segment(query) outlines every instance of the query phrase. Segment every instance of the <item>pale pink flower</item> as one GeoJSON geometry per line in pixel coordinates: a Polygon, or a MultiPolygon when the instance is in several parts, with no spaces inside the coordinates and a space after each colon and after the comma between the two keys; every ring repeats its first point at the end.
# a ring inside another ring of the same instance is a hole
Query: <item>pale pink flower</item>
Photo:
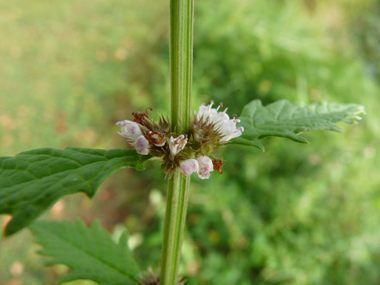
{"type": "Polygon", "coordinates": [[[197,159],[199,166],[198,174],[199,178],[204,179],[209,179],[210,175],[210,171],[211,172],[214,170],[212,161],[209,157],[205,156],[198,156],[197,159]]]}
{"type": "Polygon", "coordinates": [[[178,164],[180,164],[180,168],[179,169],[185,176],[189,176],[190,175],[194,172],[197,172],[199,169],[199,165],[197,160],[195,159],[188,159],[183,161],[182,161],[178,164]]]}
{"type": "Polygon", "coordinates": [[[138,137],[142,135],[142,133],[140,129],[139,124],[135,122],[127,120],[123,120],[116,123],[116,125],[120,125],[121,129],[121,132],[118,132],[118,134],[128,139],[129,140],[134,142],[138,137]]]}
{"type": "Polygon", "coordinates": [[[143,155],[148,155],[149,153],[150,148],[149,141],[142,135],[138,137],[135,142],[136,152],[143,155]]]}

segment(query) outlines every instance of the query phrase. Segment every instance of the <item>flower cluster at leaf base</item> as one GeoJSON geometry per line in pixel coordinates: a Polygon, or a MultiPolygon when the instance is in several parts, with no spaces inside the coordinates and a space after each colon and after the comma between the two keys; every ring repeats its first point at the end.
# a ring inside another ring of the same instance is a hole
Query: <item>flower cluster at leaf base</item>
{"type": "Polygon", "coordinates": [[[237,127],[236,124],[240,122],[235,114],[231,120],[225,110],[222,112],[218,112],[222,104],[217,108],[212,108],[213,104],[212,100],[210,105],[201,104],[198,112],[195,112],[191,124],[189,134],[181,134],[173,127],[168,119],[162,116],[157,124],[149,118],[148,109],[144,112],[135,112],[133,121],[125,120],[116,123],[121,127],[120,135],[127,139],[128,144],[136,149],[136,152],[142,155],[153,155],[162,159],[161,169],[170,177],[177,167],[185,176],[190,176],[194,171],[198,173],[199,178],[204,179],[209,179],[211,171],[216,170],[221,174],[224,162],[222,157],[218,158],[214,156],[215,151],[233,138],[240,136],[244,130],[242,127],[237,127]]]}

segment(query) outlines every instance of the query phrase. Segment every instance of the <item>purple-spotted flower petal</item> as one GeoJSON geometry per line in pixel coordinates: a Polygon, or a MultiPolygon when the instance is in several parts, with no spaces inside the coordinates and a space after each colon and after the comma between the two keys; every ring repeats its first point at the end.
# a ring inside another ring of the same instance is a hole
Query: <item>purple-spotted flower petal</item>
{"type": "Polygon", "coordinates": [[[142,135],[136,139],[135,144],[136,152],[143,155],[148,155],[149,153],[150,148],[149,141],[142,135]]]}
{"type": "Polygon", "coordinates": [[[188,159],[183,161],[182,161],[178,164],[180,164],[180,169],[179,169],[185,176],[189,176],[190,175],[194,172],[197,172],[199,169],[199,165],[197,160],[195,159],[188,159]]]}
{"type": "Polygon", "coordinates": [[[204,179],[209,179],[210,175],[210,172],[214,170],[212,161],[209,157],[205,156],[201,156],[197,158],[197,159],[199,166],[198,174],[199,178],[204,179]]]}
{"type": "Polygon", "coordinates": [[[172,156],[174,156],[178,154],[185,146],[188,140],[186,135],[181,135],[176,138],[174,138],[171,136],[169,140],[169,148],[172,156]]]}
{"type": "Polygon", "coordinates": [[[138,137],[142,135],[142,133],[138,124],[135,122],[127,120],[123,120],[116,123],[116,125],[120,125],[122,131],[117,133],[131,141],[135,141],[138,137]]]}

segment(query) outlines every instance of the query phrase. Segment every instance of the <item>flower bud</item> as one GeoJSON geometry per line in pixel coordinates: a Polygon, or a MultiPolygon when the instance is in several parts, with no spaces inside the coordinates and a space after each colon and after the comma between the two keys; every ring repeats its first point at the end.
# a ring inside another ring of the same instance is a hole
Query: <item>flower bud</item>
{"type": "Polygon", "coordinates": [[[197,159],[199,166],[198,174],[199,178],[204,179],[209,179],[210,175],[210,172],[214,170],[213,167],[213,163],[211,159],[209,157],[205,156],[199,156],[197,159]]]}
{"type": "Polygon", "coordinates": [[[139,126],[140,125],[135,122],[133,122],[128,120],[124,120],[116,123],[116,125],[120,125],[122,131],[117,133],[131,141],[135,141],[138,137],[142,135],[142,133],[139,126]]]}
{"type": "Polygon", "coordinates": [[[195,159],[188,159],[183,161],[182,161],[178,164],[180,164],[180,169],[179,169],[185,176],[189,176],[190,175],[194,172],[198,171],[199,169],[199,165],[197,160],[195,159]]]}
{"type": "Polygon", "coordinates": [[[171,136],[169,140],[169,146],[172,157],[173,156],[177,155],[185,146],[187,142],[187,135],[181,135],[176,138],[175,139],[171,136]]]}
{"type": "Polygon", "coordinates": [[[143,135],[142,135],[138,137],[135,142],[136,152],[143,155],[148,155],[150,147],[149,142],[143,135]]]}

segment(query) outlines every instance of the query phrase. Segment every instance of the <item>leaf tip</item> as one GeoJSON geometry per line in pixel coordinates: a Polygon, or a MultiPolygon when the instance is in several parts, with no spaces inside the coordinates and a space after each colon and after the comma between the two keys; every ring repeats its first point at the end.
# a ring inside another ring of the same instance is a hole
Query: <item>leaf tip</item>
{"type": "Polygon", "coordinates": [[[127,244],[128,242],[128,235],[126,230],[124,230],[119,239],[119,244],[127,244]]]}

